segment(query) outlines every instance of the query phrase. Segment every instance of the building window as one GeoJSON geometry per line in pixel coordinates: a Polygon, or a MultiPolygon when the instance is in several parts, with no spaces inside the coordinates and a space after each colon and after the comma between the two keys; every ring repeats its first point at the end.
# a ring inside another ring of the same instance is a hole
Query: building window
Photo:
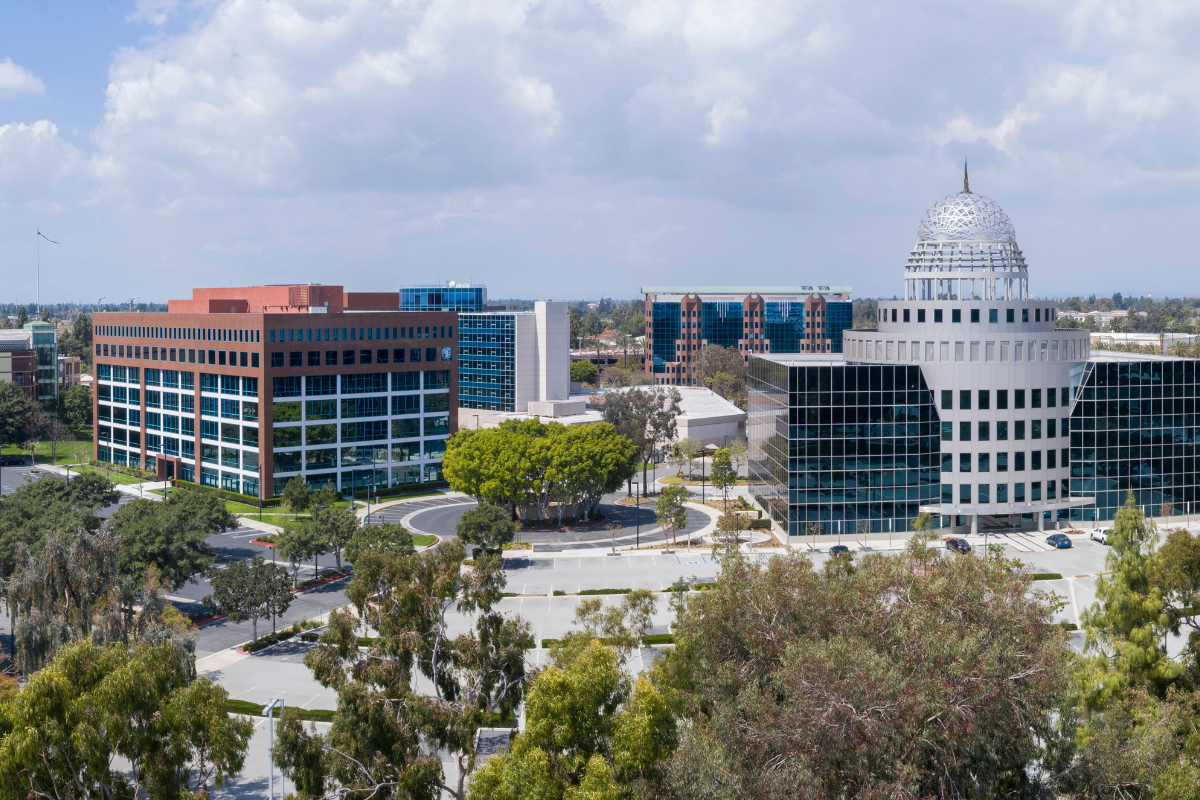
{"type": "Polygon", "coordinates": [[[282,368],[284,365],[284,352],[273,352],[270,354],[271,358],[270,363],[271,368],[282,368]]]}

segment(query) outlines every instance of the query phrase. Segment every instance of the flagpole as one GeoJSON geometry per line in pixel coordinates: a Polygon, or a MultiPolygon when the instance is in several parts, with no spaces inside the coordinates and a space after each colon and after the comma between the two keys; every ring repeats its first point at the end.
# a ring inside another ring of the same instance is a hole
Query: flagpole
{"type": "Polygon", "coordinates": [[[57,241],[48,239],[45,235],[40,233],[40,228],[35,228],[36,232],[37,254],[37,312],[39,319],[41,315],[40,302],[40,240],[43,238],[52,243],[59,244],[57,241]]]}

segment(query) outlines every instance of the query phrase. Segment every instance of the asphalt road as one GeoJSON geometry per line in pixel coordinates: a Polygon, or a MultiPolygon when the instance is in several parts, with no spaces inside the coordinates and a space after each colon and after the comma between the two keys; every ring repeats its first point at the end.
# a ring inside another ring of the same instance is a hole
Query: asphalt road
{"type": "MultiPolygon", "coordinates": [[[[603,498],[599,509],[605,518],[596,524],[567,531],[545,531],[521,530],[518,535],[520,541],[534,542],[540,552],[609,546],[611,542],[607,525],[612,521],[622,526],[615,537],[617,547],[664,543],[662,533],[649,533],[658,527],[652,506],[644,504],[638,509],[616,503],[625,493],[616,493],[603,498]]],[[[460,497],[443,497],[417,501],[387,508],[372,513],[371,520],[375,522],[403,523],[413,534],[433,534],[442,537],[453,537],[462,514],[476,505],[475,501],[460,497]]],[[[689,509],[687,526],[677,536],[701,529],[710,521],[703,513],[689,509]]]]}

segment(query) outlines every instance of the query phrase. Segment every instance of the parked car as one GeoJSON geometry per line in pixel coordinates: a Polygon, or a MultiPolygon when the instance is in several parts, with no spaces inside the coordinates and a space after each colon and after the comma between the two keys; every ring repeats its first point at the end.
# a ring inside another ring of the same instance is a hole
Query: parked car
{"type": "Polygon", "coordinates": [[[836,545],[829,548],[829,555],[834,557],[844,554],[850,554],[850,550],[849,547],[842,545],[836,545]]]}
{"type": "Polygon", "coordinates": [[[1107,544],[1107,540],[1111,532],[1111,529],[1093,529],[1090,534],[1090,539],[1103,544],[1107,544]]]}
{"type": "Polygon", "coordinates": [[[1072,543],[1068,536],[1062,533],[1056,533],[1046,537],[1046,543],[1057,549],[1068,549],[1072,547],[1072,543]]]}
{"type": "Polygon", "coordinates": [[[27,463],[25,458],[20,456],[5,456],[0,459],[0,465],[5,466],[23,466],[27,463]]]}
{"type": "Polygon", "coordinates": [[[945,548],[960,553],[971,553],[972,547],[965,539],[959,538],[950,538],[945,541],[945,548]]]}

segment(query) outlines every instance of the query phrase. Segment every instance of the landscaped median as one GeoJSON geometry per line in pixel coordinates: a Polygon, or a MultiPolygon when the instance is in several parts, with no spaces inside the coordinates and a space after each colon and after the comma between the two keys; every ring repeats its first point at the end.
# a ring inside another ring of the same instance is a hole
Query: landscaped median
{"type": "MultiPolygon", "coordinates": [[[[226,701],[226,709],[227,713],[259,717],[263,716],[264,705],[242,700],[231,700],[226,701]]],[[[317,722],[333,722],[336,713],[334,710],[320,709],[302,709],[298,709],[301,720],[317,722]]]]}
{"type": "MultiPolygon", "coordinates": [[[[665,645],[673,645],[675,642],[674,634],[650,634],[642,637],[642,646],[665,645]]],[[[562,640],[546,638],[541,640],[540,644],[542,649],[550,649],[562,644],[562,640]]],[[[610,638],[601,638],[601,642],[608,645],[622,645],[626,640],[610,638]]]]}

